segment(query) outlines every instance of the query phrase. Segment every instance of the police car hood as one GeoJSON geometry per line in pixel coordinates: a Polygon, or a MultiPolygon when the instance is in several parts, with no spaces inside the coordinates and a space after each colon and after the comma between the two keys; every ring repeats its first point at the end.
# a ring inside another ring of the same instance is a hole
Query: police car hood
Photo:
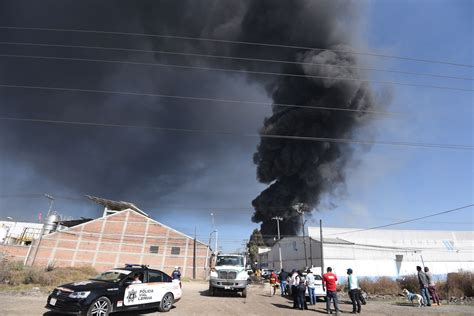
{"type": "Polygon", "coordinates": [[[84,281],[74,282],[62,285],[58,287],[57,288],[65,292],[72,291],[70,292],[91,291],[101,289],[114,288],[118,288],[118,283],[107,282],[95,280],[86,280],[84,281]]]}

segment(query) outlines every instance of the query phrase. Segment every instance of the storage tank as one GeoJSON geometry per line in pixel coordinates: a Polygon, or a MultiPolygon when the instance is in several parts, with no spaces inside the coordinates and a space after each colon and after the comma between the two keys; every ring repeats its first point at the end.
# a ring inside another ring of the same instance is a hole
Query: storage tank
{"type": "Polygon", "coordinates": [[[60,220],[60,216],[56,214],[51,214],[47,217],[46,217],[44,225],[44,230],[43,234],[48,234],[53,232],[56,231],[58,223],[60,220]]]}

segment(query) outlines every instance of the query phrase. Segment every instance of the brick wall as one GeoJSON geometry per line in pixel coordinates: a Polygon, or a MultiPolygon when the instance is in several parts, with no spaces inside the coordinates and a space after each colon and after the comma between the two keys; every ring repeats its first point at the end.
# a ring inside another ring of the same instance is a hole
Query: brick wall
{"type": "Polygon", "coordinates": [[[24,261],[28,253],[30,246],[10,245],[0,245],[0,257],[5,258],[9,260],[20,261],[24,261]]]}
{"type": "MultiPolygon", "coordinates": [[[[64,231],[59,231],[43,237],[38,248],[38,241],[33,246],[27,264],[42,265],[53,263],[57,266],[72,266],[91,265],[100,270],[122,266],[126,263],[146,264],[170,274],[175,266],[181,266],[183,276],[192,277],[193,267],[193,239],[173,229],[131,210],[127,210],[101,218],[76,226],[64,231]]],[[[198,242],[196,253],[196,275],[199,279],[204,277],[204,270],[207,248],[205,244],[198,242]]]]}

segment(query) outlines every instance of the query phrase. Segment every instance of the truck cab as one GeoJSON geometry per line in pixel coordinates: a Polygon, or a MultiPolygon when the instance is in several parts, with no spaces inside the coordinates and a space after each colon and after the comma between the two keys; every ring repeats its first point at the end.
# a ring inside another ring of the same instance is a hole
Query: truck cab
{"type": "Polygon", "coordinates": [[[248,278],[248,274],[246,270],[246,260],[245,256],[238,254],[219,254],[216,258],[215,267],[211,270],[209,282],[209,293],[212,297],[219,291],[227,291],[240,292],[244,298],[247,294],[248,278]]]}

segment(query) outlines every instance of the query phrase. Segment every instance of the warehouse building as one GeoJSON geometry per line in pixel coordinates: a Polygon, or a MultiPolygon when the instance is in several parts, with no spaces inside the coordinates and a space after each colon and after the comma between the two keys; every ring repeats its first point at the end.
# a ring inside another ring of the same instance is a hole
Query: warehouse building
{"type": "MultiPolygon", "coordinates": [[[[422,266],[428,266],[434,274],[441,275],[462,270],[474,271],[474,231],[440,231],[418,230],[395,230],[383,229],[363,230],[352,228],[335,228],[325,227],[323,231],[323,251],[324,267],[331,266],[336,273],[345,275],[347,268],[352,268],[360,276],[374,277],[387,276],[394,278],[415,273],[417,265],[422,266]]],[[[294,268],[299,269],[312,265],[317,267],[321,267],[321,254],[320,231],[319,227],[308,227],[308,237],[288,237],[280,240],[283,269],[290,270],[294,268]]],[[[278,242],[272,248],[270,252],[266,254],[269,268],[280,269],[278,242]]]]}
{"type": "Polygon", "coordinates": [[[199,279],[204,277],[206,258],[209,253],[207,245],[189,236],[150,218],[147,214],[131,203],[114,201],[93,197],[88,198],[105,207],[103,217],[76,221],[60,222],[61,230],[56,230],[37,239],[29,246],[14,246],[4,245],[0,247],[0,251],[16,260],[22,260],[28,265],[38,265],[42,266],[53,265],[57,267],[72,266],[92,266],[99,270],[120,266],[126,263],[145,264],[169,273],[177,266],[181,267],[183,276],[193,277],[194,273],[199,279]]]}

